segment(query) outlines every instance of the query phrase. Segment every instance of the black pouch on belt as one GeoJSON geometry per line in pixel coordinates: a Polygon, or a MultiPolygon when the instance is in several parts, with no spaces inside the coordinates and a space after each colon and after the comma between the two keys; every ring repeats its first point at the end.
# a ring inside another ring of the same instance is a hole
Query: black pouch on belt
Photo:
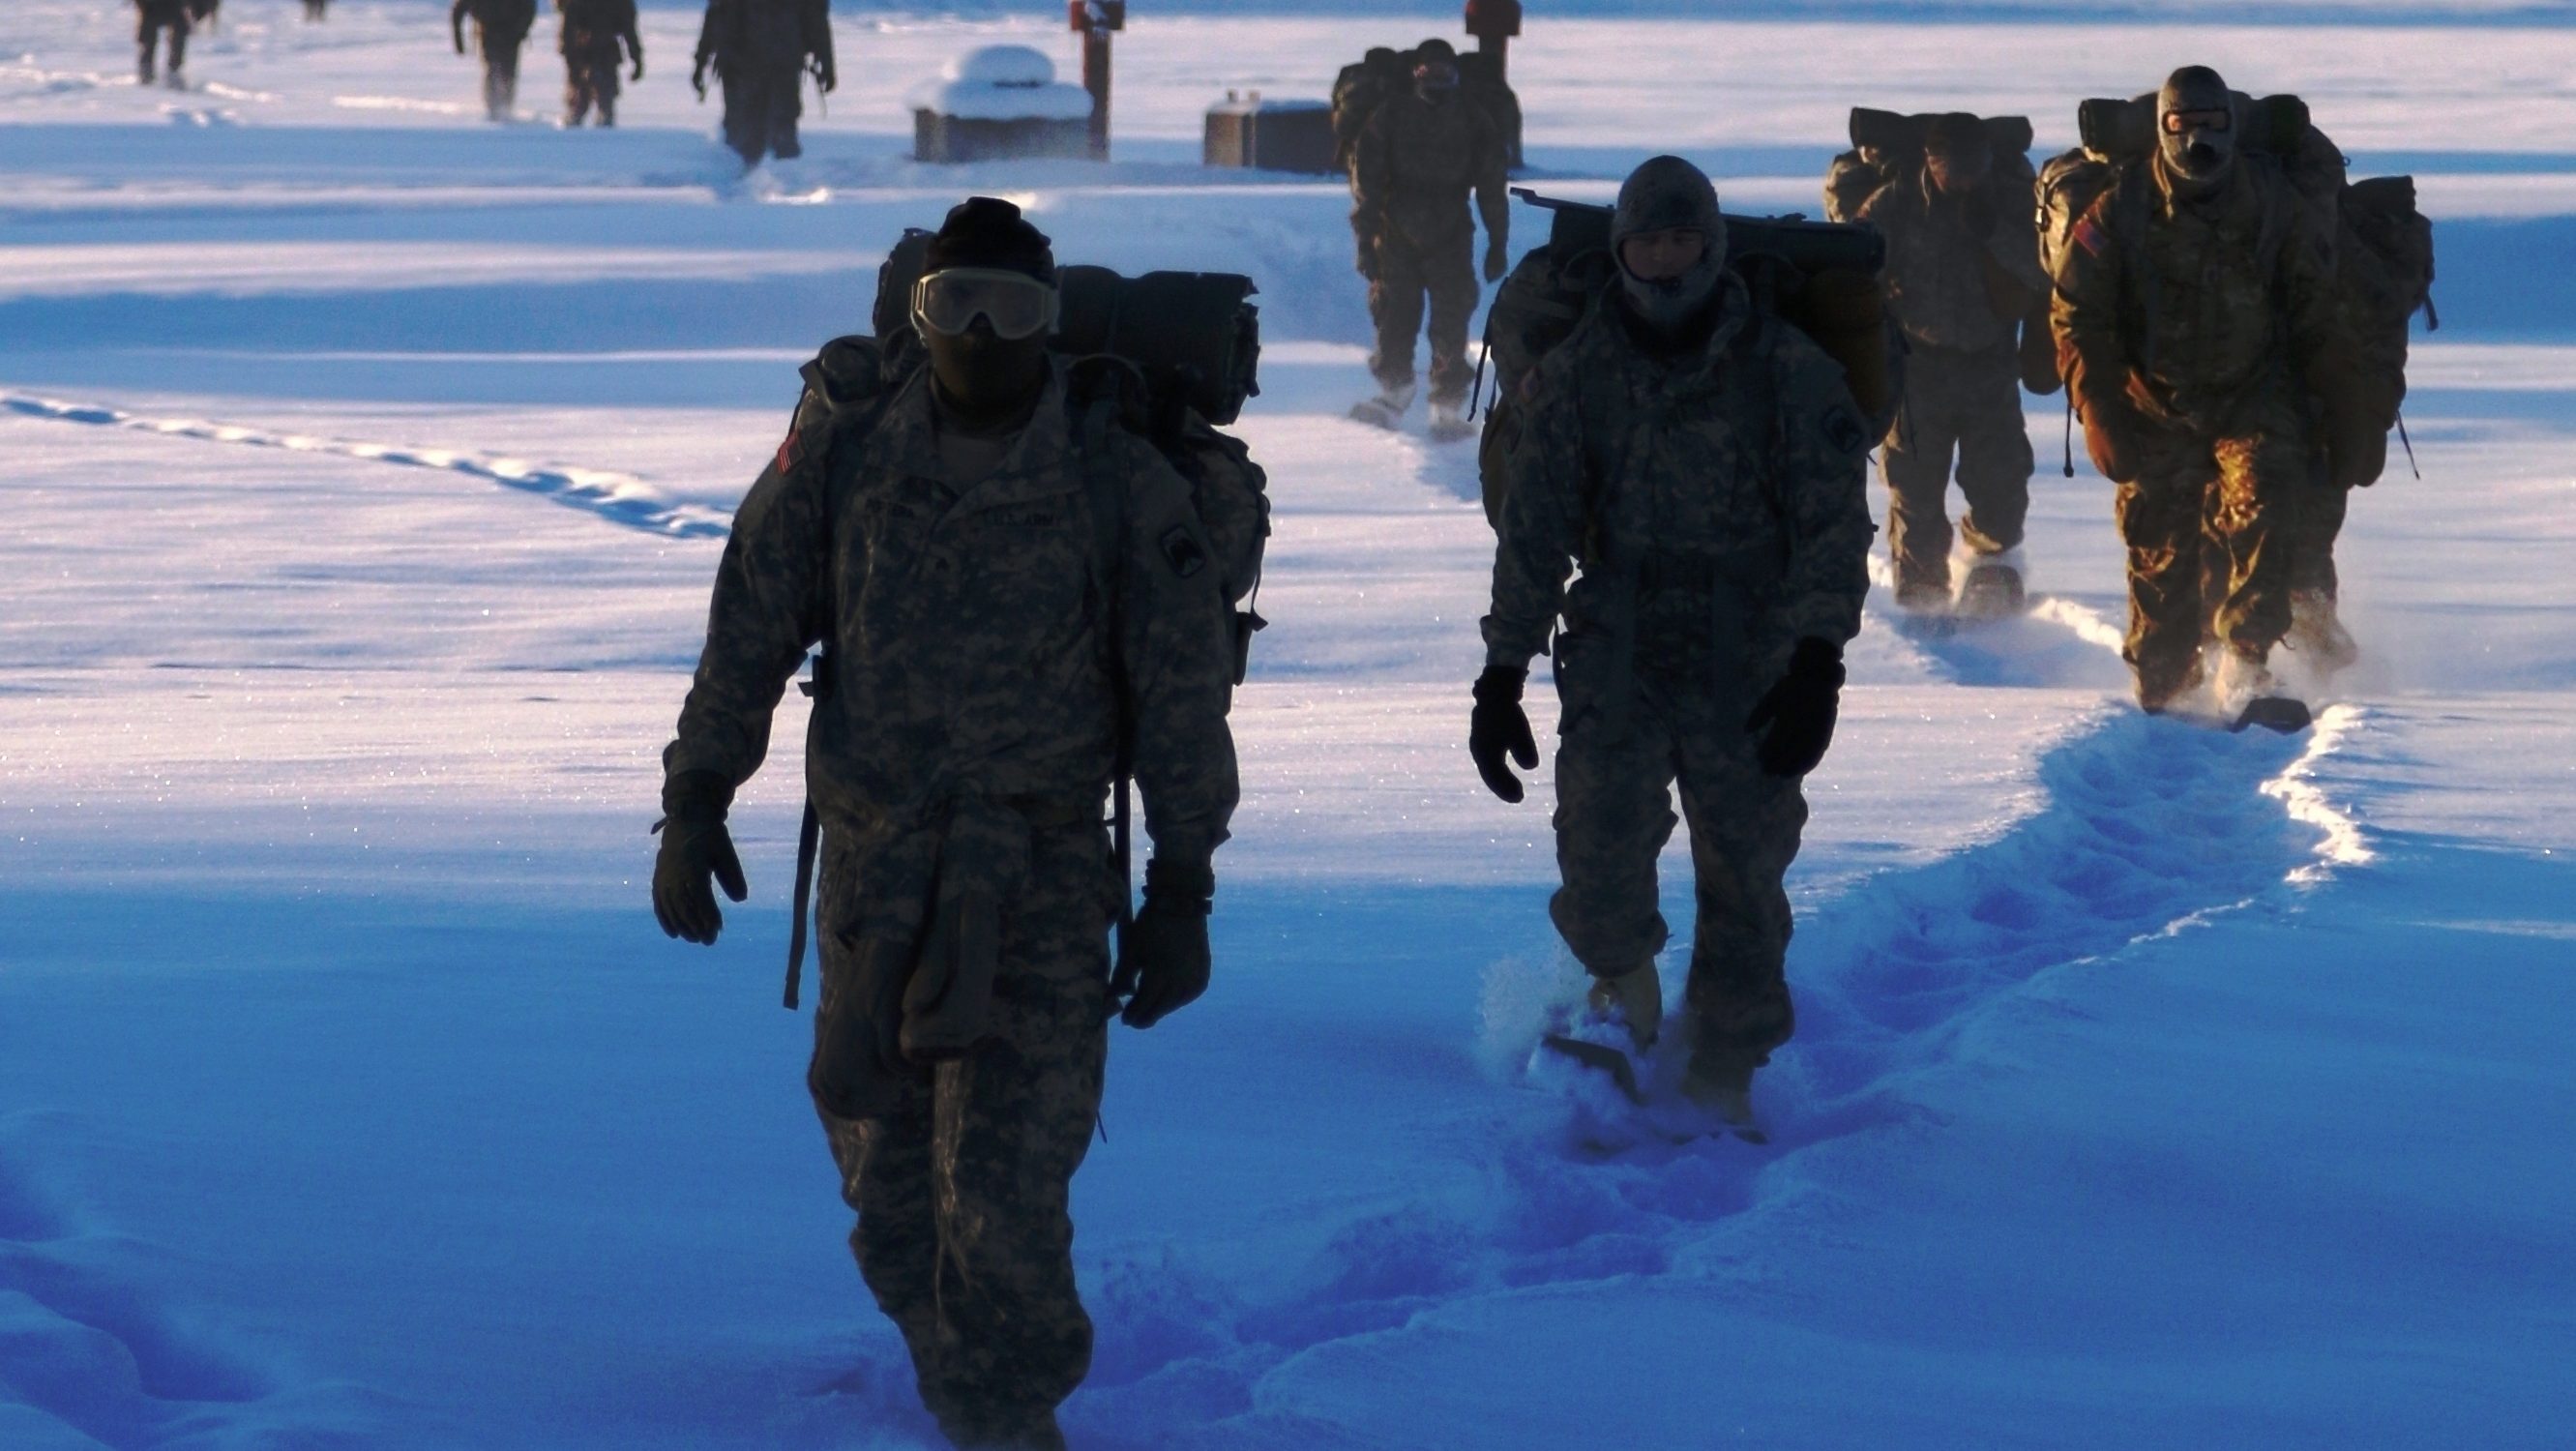
{"type": "Polygon", "coordinates": [[[847,943],[847,980],[829,982],[816,1022],[816,1048],[808,1072],[809,1091],[822,1110],[840,1119],[865,1120],[885,1116],[928,1080],[929,1069],[905,1059],[899,1043],[905,991],[918,958],[913,941],[871,935],[847,943]]]}

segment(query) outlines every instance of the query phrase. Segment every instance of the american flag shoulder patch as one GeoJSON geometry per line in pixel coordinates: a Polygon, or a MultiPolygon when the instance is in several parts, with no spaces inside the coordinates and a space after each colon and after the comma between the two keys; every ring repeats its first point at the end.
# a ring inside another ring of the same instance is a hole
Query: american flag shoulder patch
{"type": "Polygon", "coordinates": [[[802,459],[801,431],[793,427],[779,446],[775,456],[775,466],[780,473],[791,472],[802,459]]]}
{"type": "Polygon", "coordinates": [[[2090,217],[2079,219],[2072,232],[2070,240],[2097,258],[2104,255],[2108,240],[2090,217]]]}

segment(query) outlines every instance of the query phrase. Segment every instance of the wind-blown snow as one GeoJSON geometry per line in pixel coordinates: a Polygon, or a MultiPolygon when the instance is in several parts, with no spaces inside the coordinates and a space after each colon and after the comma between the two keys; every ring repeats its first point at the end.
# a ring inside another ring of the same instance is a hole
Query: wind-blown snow
{"type": "MultiPolygon", "coordinates": [[[[730,512],[783,433],[801,359],[863,320],[884,246],[975,190],[1019,200],[1072,261],[1248,270],[1262,286],[1265,390],[1242,422],[1279,505],[1253,675],[1236,706],[1247,801],[1219,865],[1215,991],[1167,1026],[1117,1035],[1105,1132],[1077,1184],[1078,1260],[1100,1347],[1065,1423],[1083,1447],[2560,1447],[2575,1413],[2575,968],[2576,587],[2570,587],[2576,220],[2563,6],[2503,3],[1817,4],[1536,6],[1511,61],[1543,186],[1593,198],[1658,149],[1699,158],[1734,205],[1810,209],[1852,103],[2026,112],[2062,146],[2079,96],[2137,92],[2182,59],[2210,59],[2248,90],[2299,90],[2363,173],[2413,172],[2441,225],[2443,331],[2418,340],[2407,419],[2417,458],[2353,501],[2345,606],[2366,653],[2297,741],[2140,718],[2125,702],[2121,557],[2102,480],[2061,476],[2061,401],[2035,399],[2031,615],[1951,637],[1900,626],[1875,592],[1793,887],[1801,1032],[1761,1083],[1774,1143],[1683,1142],[1532,1042],[1581,987],[1547,923],[1549,781],[1512,809],[1481,793],[1462,747],[1490,547],[1469,452],[1350,424],[1369,339],[1339,186],[1200,168],[1202,112],[1230,91],[1316,98],[1362,47],[1455,32],[1457,12],[1279,0],[1139,6],[1117,43],[1116,163],[912,164],[905,91],[976,46],[1020,43],[1072,64],[1060,11],[975,2],[948,16],[843,6],[839,91],[807,106],[808,156],[740,179],[684,81],[699,7],[647,3],[647,68],[612,133],[556,131],[550,20],[528,58],[519,125],[489,126],[436,0],[337,0],[317,27],[289,0],[230,0],[175,93],[130,84],[132,11],[105,0],[9,0],[0,30],[0,1446],[918,1447],[930,1438],[898,1342],[865,1298],[800,1074],[811,1025],[775,1008],[798,799],[799,702],[733,818],[755,891],[712,952],[668,943],[643,906],[659,770],[730,512]]],[[[1665,907],[1686,944],[1690,898],[1677,847],[1665,907]]]]}

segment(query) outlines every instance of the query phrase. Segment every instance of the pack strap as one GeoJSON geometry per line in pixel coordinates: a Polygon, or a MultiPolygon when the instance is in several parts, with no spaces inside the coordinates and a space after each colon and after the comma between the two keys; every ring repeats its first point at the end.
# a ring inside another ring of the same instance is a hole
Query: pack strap
{"type": "Polygon", "coordinates": [[[793,892],[794,906],[782,1005],[792,1012],[799,1007],[802,963],[807,941],[811,896],[819,843],[819,815],[810,795],[804,807],[799,833],[797,860],[793,892]]]}
{"type": "Polygon", "coordinates": [[[2063,446],[2064,450],[2063,476],[2070,479],[2076,476],[2073,465],[2071,441],[2076,411],[2072,388],[2066,390],[2063,446]]]}
{"type": "Polygon", "coordinates": [[[1103,592],[1105,641],[1118,717],[1111,817],[1113,862],[1121,884],[1116,923],[1115,951],[1122,959],[1134,920],[1131,787],[1133,725],[1126,713],[1128,679],[1123,665],[1128,483],[1111,468],[1109,438],[1117,407],[1115,395],[1103,395],[1085,406],[1078,435],[1095,536],[1095,561],[1103,592]]]}
{"type": "Polygon", "coordinates": [[[2417,481],[2421,481],[2422,477],[2401,410],[2396,414],[2396,426],[2403,446],[2409,460],[2410,470],[2417,481]]]}

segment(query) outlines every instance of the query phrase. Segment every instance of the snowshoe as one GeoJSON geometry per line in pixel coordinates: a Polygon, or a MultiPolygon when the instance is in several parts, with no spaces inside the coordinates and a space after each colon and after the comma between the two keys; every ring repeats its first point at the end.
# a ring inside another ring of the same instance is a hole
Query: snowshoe
{"type": "Polygon", "coordinates": [[[2252,727],[2259,727],[2284,735],[2296,734],[2309,728],[2313,720],[2312,712],[2306,704],[2292,697],[2276,695],[2261,695],[2248,700],[2227,728],[2232,732],[2240,733],[2252,727]]]}
{"type": "Polygon", "coordinates": [[[1642,1106],[1646,1100],[1637,1078],[1633,1060],[1624,1052],[1612,1046],[1591,1042],[1560,1033],[1547,1033],[1541,1040],[1542,1046],[1584,1067],[1605,1073],[1630,1104],[1642,1106]]]}
{"type": "Polygon", "coordinates": [[[1356,421],[1390,431],[1399,429],[1402,417],[1401,411],[1394,407],[1389,400],[1382,397],[1362,401],[1351,408],[1348,416],[1356,421]]]}
{"type": "Polygon", "coordinates": [[[1953,611],[1960,618],[1979,621],[2005,618],[2021,614],[2028,604],[2020,571],[2011,565],[1997,562],[1978,563],[1968,571],[1959,590],[1953,611]]]}
{"type": "Polygon", "coordinates": [[[1377,396],[1354,405],[1349,415],[1354,420],[1391,431],[1398,429],[1414,395],[1414,385],[1406,384],[1386,389],[1377,396]]]}
{"type": "Polygon", "coordinates": [[[1465,441],[1476,436],[1477,427],[1464,417],[1460,409],[1455,404],[1433,404],[1429,435],[1437,443],[1452,443],[1465,441]]]}
{"type": "Polygon", "coordinates": [[[2360,656],[2356,640],[2339,621],[2335,599],[2321,590],[2299,590],[2290,595],[2292,623],[2283,643],[2325,677],[2354,665],[2360,656]]]}

